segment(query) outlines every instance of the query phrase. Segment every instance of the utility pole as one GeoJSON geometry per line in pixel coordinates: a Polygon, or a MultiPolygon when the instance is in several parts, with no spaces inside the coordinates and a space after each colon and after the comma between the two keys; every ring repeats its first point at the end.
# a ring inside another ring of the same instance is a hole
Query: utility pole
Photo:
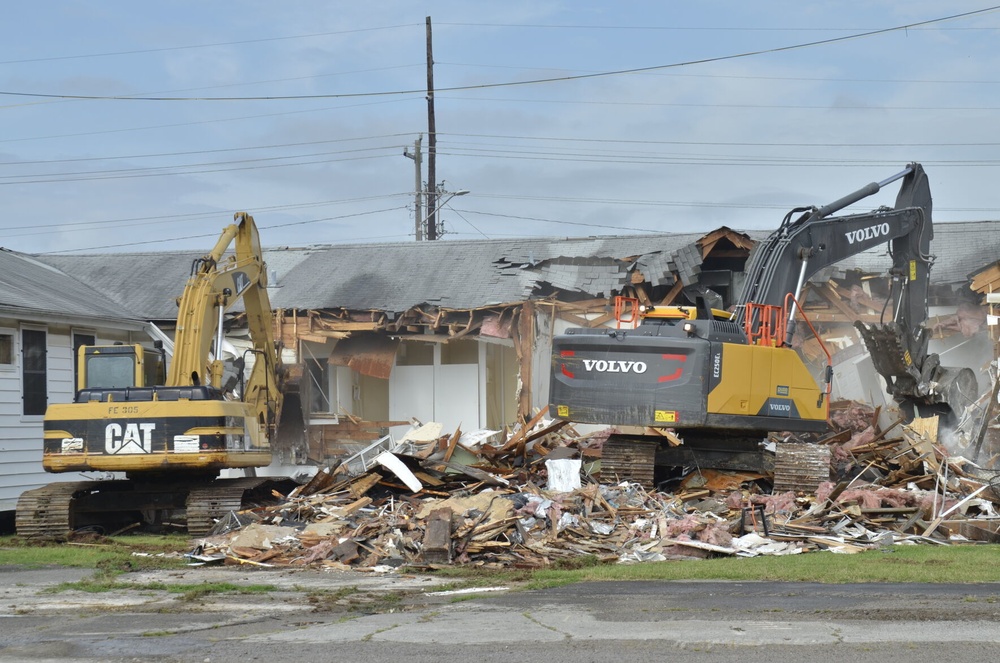
{"type": "Polygon", "coordinates": [[[432,32],[431,19],[429,15],[426,19],[426,44],[427,78],[428,130],[428,168],[427,191],[427,241],[438,240],[437,213],[436,144],[436,131],[434,105],[433,63],[432,44],[432,32]]]}
{"type": "Polygon", "coordinates": [[[404,149],[404,156],[411,158],[415,164],[415,241],[423,241],[422,197],[423,193],[422,174],[422,154],[421,150],[422,134],[415,140],[414,147],[414,152],[412,155],[404,149]]]}

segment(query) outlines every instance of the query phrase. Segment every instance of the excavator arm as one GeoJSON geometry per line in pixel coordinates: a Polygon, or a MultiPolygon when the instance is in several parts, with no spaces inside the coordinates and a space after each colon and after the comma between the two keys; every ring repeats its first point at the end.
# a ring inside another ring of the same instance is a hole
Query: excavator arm
{"type": "MultiPolygon", "coordinates": [[[[743,323],[749,303],[781,305],[789,292],[798,298],[806,281],[824,268],[875,247],[888,244],[892,262],[890,270],[893,319],[877,324],[854,323],[870,352],[876,370],[885,378],[888,390],[912,417],[914,405],[928,407],[937,412],[961,414],[976,396],[975,375],[968,369],[941,368],[938,356],[928,352],[928,335],[925,327],[930,270],[933,262],[929,247],[933,234],[931,217],[932,203],[927,176],[920,164],[911,163],[901,172],[881,182],[874,182],[826,206],[793,209],[774,233],[756,246],[750,258],[745,289],[736,311],[738,322],[743,323]],[[880,191],[886,184],[902,179],[894,207],[877,209],[872,212],[838,217],[833,214],[880,191]]],[[[794,330],[794,319],[787,324],[789,340],[794,330]]],[[[752,319],[750,327],[754,328],[758,321],[752,319]]]]}
{"type": "Polygon", "coordinates": [[[892,275],[906,278],[906,288],[894,288],[894,303],[907,328],[917,328],[926,317],[926,298],[931,261],[930,244],[933,234],[931,220],[931,198],[926,176],[920,164],[910,164],[906,170],[882,182],[871,184],[823,208],[799,208],[792,210],[778,229],[754,248],[746,274],[746,284],[737,311],[739,317],[746,303],[781,305],[787,293],[799,294],[805,282],[822,269],[877,246],[890,243],[893,260],[892,275]],[[900,178],[904,180],[894,208],[883,208],[867,213],[837,217],[831,216],[834,212],[877,192],[888,183],[900,178]],[[801,212],[802,216],[794,221],[790,216],[801,212]]]}
{"type": "Polygon", "coordinates": [[[279,380],[279,357],[275,342],[267,284],[266,266],[263,260],[258,231],[251,216],[242,211],[234,216],[236,222],[226,227],[211,252],[193,262],[191,273],[179,302],[174,354],[167,381],[169,386],[193,386],[207,384],[221,390],[223,373],[222,346],[224,313],[242,299],[244,305],[255,357],[254,364],[243,391],[243,400],[251,405],[262,427],[275,425],[279,415],[281,399],[279,380]],[[222,259],[232,244],[235,248],[232,256],[222,259]]]}

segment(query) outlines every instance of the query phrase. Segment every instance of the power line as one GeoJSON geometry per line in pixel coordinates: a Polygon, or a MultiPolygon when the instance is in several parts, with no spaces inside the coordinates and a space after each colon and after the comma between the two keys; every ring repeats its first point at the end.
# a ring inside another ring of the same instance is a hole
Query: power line
{"type": "MultiPolygon", "coordinates": [[[[455,27],[514,28],[589,30],[626,31],[675,31],[679,32],[696,31],[771,32],[855,32],[863,30],[876,30],[872,28],[798,27],[759,27],[747,26],[735,27],[713,26],[656,26],[634,25],[600,25],[578,24],[515,24],[493,23],[453,22],[439,22],[438,25],[455,27]]],[[[945,27],[936,29],[949,30],[991,31],[1000,30],[1000,27],[945,27]]]]}
{"type": "Polygon", "coordinates": [[[1000,110],[998,106],[971,106],[967,107],[945,106],[890,106],[878,104],[854,105],[840,104],[836,106],[824,105],[739,103],[654,102],[609,100],[559,99],[473,97],[438,95],[438,98],[456,101],[475,102],[494,102],[498,101],[537,104],[586,105],[644,107],[710,108],[816,110],[827,112],[831,110],[858,110],[882,112],[889,110],[918,111],[993,111],[1000,110]]]}
{"type": "Polygon", "coordinates": [[[638,232],[653,233],[661,232],[658,230],[643,229],[624,226],[611,226],[604,224],[596,224],[549,219],[538,217],[494,213],[471,210],[461,210],[462,212],[484,216],[533,221],[576,226],[616,230],[629,230],[638,232]]]}
{"type": "Polygon", "coordinates": [[[920,142],[896,143],[858,143],[790,142],[786,143],[770,141],[763,142],[745,141],[678,141],[622,139],[579,137],[534,136],[501,134],[478,134],[438,132],[439,138],[453,136],[479,138],[493,138],[507,140],[519,140],[565,142],[621,143],[626,144],[657,145],[725,146],[771,147],[775,146],[798,147],[918,147],[971,147],[1000,145],[1000,142],[950,143],[924,143],[920,142]]]}
{"type": "MultiPolygon", "coordinates": [[[[608,71],[516,81],[437,88],[436,93],[455,91],[509,87],[571,81],[640,73],[707,63],[719,62],[790,51],[860,39],[969,17],[995,11],[1000,5],[887,28],[854,33],[843,36],[784,46],[666,64],[608,71]]],[[[82,95],[33,93],[9,91],[0,91],[0,95],[41,98],[146,101],[259,101],[321,99],[426,94],[424,89],[373,92],[297,95],[279,95],[228,97],[174,97],[150,96],[82,95]]]]}
{"type": "MultiPolygon", "coordinates": [[[[175,214],[100,220],[46,224],[34,224],[26,226],[13,226],[6,228],[5,233],[10,237],[18,237],[36,235],[51,234],[54,228],[60,233],[86,231],[102,227],[125,225],[137,226],[153,221],[169,221],[174,222],[218,217],[221,214],[231,213],[213,210],[205,212],[182,214],[175,214]],[[9,231],[30,229],[38,232],[9,234],[9,231]]],[[[246,210],[253,210],[254,214],[277,211],[291,210],[347,204],[401,197],[410,197],[413,192],[401,192],[347,199],[309,202],[267,206],[259,205],[247,205],[240,208],[246,210]]]]}
{"type": "Polygon", "coordinates": [[[300,35],[264,38],[181,46],[140,49],[100,53],[59,56],[0,61],[0,65],[17,64],[91,58],[108,57],[197,49],[271,42],[342,35],[347,34],[385,30],[409,27],[423,24],[403,24],[397,25],[366,28],[300,35]]]}
{"type": "Polygon", "coordinates": [[[314,146],[318,145],[404,137],[414,135],[411,132],[358,137],[308,141],[229,148],[139,154],[117,155],[63,159],[8,162],[0,162],[0,166],[6,165],[17,166],[47,164],[100,161],[105,160],[120,160],[154,158],[199,155],[273,149],[293,147],[314,146]]]}
{"type": "Polygon", "coordinates": [[[46,179],[44,175],[29,176],[37,179],[26,179],[7,181],[0,181],[0,186],[13,185],[110,180],[130,179],[154,177],[202,174],[283,168],[353,161],[360,161],[376,159],[384,159],[394,155],[386,155],[363,156],[335,159],[321,159],[291,163],[272,163],[259,165],[218,168],[197,169],[168,172],[172,167],[164,167],[152,169],[140,169],[121,171],[104,171],[112,174],[89,176],[83,175],[62,178],[58,177],[46,179]]]}
{"type": "Polygon", "coordinates": [[[17,138],[0,138],[0,143],[6,143],[91,136],[184,127],[218,123],[228,123],[240,121],[337,110],[343,110],[360,107],[409,101],[409,99],[392,99],[337,106],[260,114],[244,116],[230,117],[207,120],[136,127],[111,129],[107,130],[17,138]]]}
{"type": "MultiPolygon", "coordinates": [[[[378,151],[394,150],[393,157],[404,145],[395,145],[381,146],[344,150],[292,155],[249,158],[236,160],[207,162],[162,166],[138,167],[123,169],[114,169],[90,171],[78,171],[47,173],[43,177],[67,177],[58,181],[75,181],[73,177],[84,177],[89,180],[103,176],[112,176],[126,174],[138,176],[143,173],[158,174],[185,174],[190,171],[179,170],[190,168],[200,168],[209,166],[251,164],[258,163],[263,167],[271,167],[263,164],[277,161],[293,159],[304,159],[315,157],[378,151]]],[[[14,175],[0,176],[1,184],[21,181],[40,176],[35,174],[28,175],[14,175]]],[[[310,164],[324,162],[308,161],[303,161],[298,163],[286,164],[276,164],[277,166],[310,164]]],[[[389,155],[374,155],[370,158],[375,158],[389,155]]]]}
{"type": "MultiPolygon", "coordinates": [[[[869,147],[875,148],[898,147],[980,147],[989,148],[1000,146],[1000,142],[983,141],[971,142],[909,142],[903,143],[869,142],[858,143],[747,141],[700,141],[605,138],[563,136],[535,136],[508,134],[483,134],[438,132],[438,140],[445,139],[449,145],[474,148],[483,147],[511,147],[507,142],[499,144],[453,141],[447,139],[451,137],[500,139],[506,141],[517,140],[539,142],[599,144],[688,146],[701,147],[757,147],[846,148],[869,147]]],[[[80,163],[110,160],[128,160],[229,153],[322,145],[407,137],[419,132],[415,131],[334,139],[272,144],[265,144],[240,147],[170,152],[139,153],[60,159],[0,162],[0,167],[5,166],[47,165],[65,163],[80,163]]]]}
{"type": "MultiPolygon", "coordinates": [[[[773,76],[691,73],[665,72],[652,72],[646,75],[670,78],[757,80],[804,82],[819,82],[899,84],[962,84],[991,85],[1000,84],[1000,80],[950,79],[909,79],[849,78],[806,76],[773,76]]],[[[550,71],[556,67],[529,67],[517,65],[502,65],[478,63],[460,63],[435,61],[435,66],[507,69],[522,71],[527,70],[550,71]]],[[[562,66],[558,69],[588,73],[593,73],[593,70],[568,69],[562,66]]]]}
{"type": "MultiPolygon", "coordinates": [[[[165,242],[180,241],[210,237],[216,237],[217,233],[210,233],[171,238],[140,241],[91,247],[67,249],[45,252],[41,255],[99,250],[151,244],[161,244],[165,242]]],[[[338,216],[306,220],[281,224],[263,225],[258,224],[258,230],[267,230],[297,226],[328,221],[332,221],[406,209],[405,206],[354,213],[338,216]]]]}

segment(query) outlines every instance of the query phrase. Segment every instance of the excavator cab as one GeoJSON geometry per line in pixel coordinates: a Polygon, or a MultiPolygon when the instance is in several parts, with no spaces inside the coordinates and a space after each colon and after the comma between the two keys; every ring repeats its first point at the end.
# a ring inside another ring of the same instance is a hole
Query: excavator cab
{"type": "Polygon", "coordinates": [[[123,344],[92,346],[81,346],[78,351],[77,362],[77,399],[79,403],[79,393],[86,389],[123,389],[163,385],[166,377],[166,357],[161,344],[157,342],[156,347],[151,349],[138,344],[123,344]]]}

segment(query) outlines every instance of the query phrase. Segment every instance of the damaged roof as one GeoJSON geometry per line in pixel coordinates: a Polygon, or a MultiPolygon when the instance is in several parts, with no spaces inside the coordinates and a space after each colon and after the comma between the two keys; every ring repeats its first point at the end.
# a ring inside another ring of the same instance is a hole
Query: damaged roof
{"type": "MultiPolygon", "coordinates": [[[[540,238],[332,245],[303,248],[271,248],[264,251],[269,273],[269,292],[273,308],[374,310],[398,313],[422,304],[459,309],[514,303],[560,291],[588,297],[608,297],[629,284],[630,271],[635,268],[653,285],[672,286],[676,270],[686,283],[700,272],[701,251],[698,242],[714,233],[684,233],[572,238],[540,238]]],[[[55,267],[78,285],[83,282],[104,296],[92,295],[93,301],[145,320],[173,320],[176,316],[176,298],[181,294],[193,262],[202,252],[157,252],[81,255],[25,256],[41,266],[55,267]]],[[[938,257],[931,274],[935,283],[965,283],[969,272],[996,261],[1000,253],[1000,221],[936,224],[932,252],[938,257]]],[[[888,265],[885,246],[837,263],[840,270],[859,269],[872,273],[882,273],[888,265]]],[[[743,233],[757,242],[772,231],[731,231],[743,233]]],[[[66,304],[82,306],[83,295],[66,304]]]]}
{"type": "MultiPolygon", "coordinates": [[[[670,266],[672,253],[702,237],[701,233],[583,238],[548,238],[332,245],[297,249],[284,247],[263,250],[269,273],[269,291],[272,308],[318,309],[333,308],[402,312],[421,304],[462,309],[517,302],[557,289],[593,297],[608,296],[627,285],[630,268],[637,267],[655,284],[673,284],[670,266]]],[[[176,298],[181,294],[193,262],[202,252],[147,253],[41,256],[34,257],[103,292],[110,299],[149,320],[170,320],[176,318],[176,298]]]]}
{"type": "Polygon", "coordinates": [[[655,284],[673,284],[673,276],[666,267],[672,253],[701,237],[701,233],[688,234],[556,239],[548,238],[322,246],[281,278],[282,285],[271,299],[274,307],[370,309],[399,312],[424,303],[450,308],[463,309],[522,301],[556,289],[598,297],[609,296],[629,283],[630,257],[641,256],[638,262],[650,269],[643,273],[655,284]]]}

